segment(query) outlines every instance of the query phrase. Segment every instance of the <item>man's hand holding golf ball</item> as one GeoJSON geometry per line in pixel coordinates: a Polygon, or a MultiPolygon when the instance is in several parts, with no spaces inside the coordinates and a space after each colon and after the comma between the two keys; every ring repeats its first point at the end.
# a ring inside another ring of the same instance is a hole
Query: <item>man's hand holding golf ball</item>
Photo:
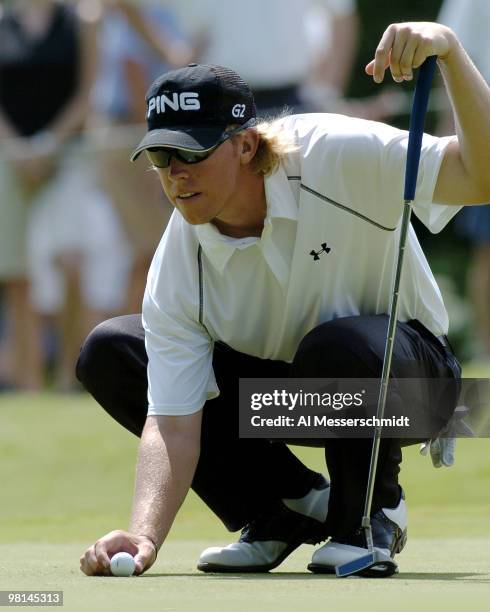
{"type": "Polygon", "coordinates": [[[136,565],[134,573],[138,575],[149,569],[156,560],[158,550],[170,530],[172,523],[190,488],[199,458],[202,410],[190,415],[176,417],[170,416],[148,416],[141,435],[136,473],[136,481],[130,532],[119,530],[112,531],[101,538],[87,550],[80,560],[82,571],[88,575],[111,575],[110,560],[116,553],[126,552],[134,556],[136,565]]]}
{"type": "Polygon", "coordinates": [[[157,549],[151,539],[146,536],[133,534],[120,530],[115,530],[102,537],[83,554],[80,559],[80,568],[88,576],[124,576],[139,575],[153,565],[157,556],[157,549]]]}

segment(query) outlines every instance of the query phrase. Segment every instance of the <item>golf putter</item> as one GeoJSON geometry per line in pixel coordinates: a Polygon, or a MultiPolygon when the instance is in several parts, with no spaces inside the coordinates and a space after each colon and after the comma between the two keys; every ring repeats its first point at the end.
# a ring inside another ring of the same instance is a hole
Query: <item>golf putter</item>
{"type": "MultiPolygon", "coordinates": [[[[378,399],[376,417],[381,420],[384,414],[397,321],[398,301],[404,253],[410,224],[411,208],[415,195],[424,125],[430,90],[436,64],[437,56],[429,56],[421,66],[415,90],[410,122],[408,147],[405,171],[404,204],[395,277],[393,285],[387,337],[384,355],[380,390],[378,399]]],[[[361,526],[365,531],[368,550],[367,554],[352,561],[337,566],[335,570],[338,577],[344,577],[355,574],[367,576],[389,576],[397,572],[397,565],[391,557],[380,553],[374,549],[370,517],[379,449],[382,428],[377,424],[374,434],[365,502],[361,526]]]]}

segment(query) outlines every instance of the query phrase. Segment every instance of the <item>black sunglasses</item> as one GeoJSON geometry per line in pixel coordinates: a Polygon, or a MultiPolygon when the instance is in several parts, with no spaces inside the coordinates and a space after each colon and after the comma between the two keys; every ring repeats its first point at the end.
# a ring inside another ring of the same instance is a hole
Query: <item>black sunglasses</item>
{"type": "Polygon", "coordinates": [[[169,167],[171,158],[174,157],[180,161],[187,164],[196,164],[205,160],[224,142],[232,136],[249,126],[240,126],[225,133],[218,142],[211,149],[204,151],[196,151],[164,147],[153,147],[144,150],[150,162],[157,168],[163,169],[169,167]]]}

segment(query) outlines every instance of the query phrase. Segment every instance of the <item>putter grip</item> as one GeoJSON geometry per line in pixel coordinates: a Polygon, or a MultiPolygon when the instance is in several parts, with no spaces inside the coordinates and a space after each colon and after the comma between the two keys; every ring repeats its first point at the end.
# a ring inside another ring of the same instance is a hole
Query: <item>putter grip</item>
{"type": "Polygon", "coordinates": [[[427,109],[431,85],[436,65],[437,56],[434,55],[427,58],[420,68],[419,74],[415,90],[410,122],[405,178],[404,201],[413,201],[415,196],[422,140],[427,109]]]}

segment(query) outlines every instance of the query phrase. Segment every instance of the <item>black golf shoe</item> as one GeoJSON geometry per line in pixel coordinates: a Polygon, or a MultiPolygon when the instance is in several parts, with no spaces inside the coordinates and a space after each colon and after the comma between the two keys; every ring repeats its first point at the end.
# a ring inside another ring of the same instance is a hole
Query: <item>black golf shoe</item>
{"type": "MultiPolygon", "coordinates": [[[[407,511],[403,491],[398,507],[391,509],[383,508],[371,516],[371,521],[374,549],[391,562],[374,566],[366,569],[358,574],[369,577],[386,577],[398,572],[398,568],[393,559],[396,554],[400,553],[406,544],[407,536],[407,511]]],[[[365,556],[368,552],[364,528],[360,527],[346,537],[330,541],[313,553],[312,561],[308,566],[309,570],[315,573],[335,573],[335,568],[365,556]]]]}
{"type": "Polygon", "coordinates": [[[329,483],[320,475],[319,481],[304,498],[296,499],[284,499],[277,502],[277,507],[266,515],[262,515],[244,527],[238,542],[222,547],[210,547],[203,551],[199,559],[197,568],[204,572],[221,572],[262,573],[273,569],[302,544],[316,544],[327,538],[324,532],[330,490],[329,483]]]}

